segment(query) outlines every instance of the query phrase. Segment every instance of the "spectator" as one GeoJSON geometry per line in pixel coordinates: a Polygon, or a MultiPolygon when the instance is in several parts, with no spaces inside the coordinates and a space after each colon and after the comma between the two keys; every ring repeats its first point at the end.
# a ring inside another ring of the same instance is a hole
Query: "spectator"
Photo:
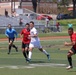
{"type": "Polygon", "coordinates": [[[21,17],[19,21],[19,26],[22,26],[23,24],[23,19],[21,17]]]}
{"type": "Polygon", "coordinates": [[[12,17],[16,17],[16,12],[14,11],[12,11],[12,17]]]}
{"type": "Polygon", "coordinates": [[[59,28],[60,24],[58,21],[56,24],[57,31],[60,32],[59,28]]]}
{"type": "Polygon", "coordinates": [[[8,17],[8,12],[5,8],[5,16],[8,17]]]}
{"type": "Polygon", "coordinates": [[[49,22],[48,16],[47,18],[46,16],[45,23],[46,21],[45,28],[45,33],[50,31],[49,22]]]}
{"type": "Polygon", "coordinates": [[[47,18],[45,20],[46,24],[45,28],[46,26],[48,29],[49,25],[49,19],[47,18]]]}

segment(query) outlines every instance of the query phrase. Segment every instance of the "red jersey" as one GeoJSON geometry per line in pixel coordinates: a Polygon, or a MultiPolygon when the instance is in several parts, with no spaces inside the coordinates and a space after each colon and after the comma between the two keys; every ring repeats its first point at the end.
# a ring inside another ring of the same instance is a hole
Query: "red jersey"
{"type": "Polygon", "coordinates": [[[27,30],[25,27],[21,32],[20,34],[23,35],[23,40],[21,41],[25,44],[29,44],[30,42],[30,38],[29,40],[28,35],[30,35],[30,30],[27,30]]]}
{"type": "MultiPolygon", "coordinates": [[[[75,41],[76,42],[76,33],[73,33],[70,37],[70,38],[72,42],[75,41]]],[[[72,46],[76,49],[76,43],[75,44],[75,45],[72,46]]]]}

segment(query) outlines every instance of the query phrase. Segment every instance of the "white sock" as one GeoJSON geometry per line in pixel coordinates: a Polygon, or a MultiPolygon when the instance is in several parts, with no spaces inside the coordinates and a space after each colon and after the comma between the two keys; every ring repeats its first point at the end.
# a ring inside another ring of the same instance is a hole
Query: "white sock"
{"type": "Polygon", "coordinates": [[[32,53],[30,50],[29,53],[28,58],[31,59],[32,53]]]}
{"type": "Polygon", "coordinates": [[[43,53],[47,55],[49,54],[47,53],[46,50],[43,49],[43,53]]]}

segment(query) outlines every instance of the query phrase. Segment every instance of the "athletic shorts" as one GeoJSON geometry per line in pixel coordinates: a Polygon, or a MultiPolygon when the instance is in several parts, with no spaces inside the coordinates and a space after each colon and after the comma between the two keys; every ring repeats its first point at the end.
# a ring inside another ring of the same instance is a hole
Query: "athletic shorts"
{"type": "Polygon", "coordinates": [[[29,47],[36,48],[42,48],[41,44],[39,43],[41,42],[30,42],[29,47]]]}
{"type": "Polygon", "coordinates": [[[71,52],[72,50],[74,54],[76,54],[76,50],[73,46],[71,49],[71,52]]]}
{"type": "Polygon", "coordinates": [[[10,38],[8,39],[10,43],[11,40],[13,43],[15,38],[10,38]]]}
{"type": "Polygon", "coordinates": [[[25,47],[29,48],[29,44],[24,44],[22,41],[22,48],[27,48],[25,47]]]}

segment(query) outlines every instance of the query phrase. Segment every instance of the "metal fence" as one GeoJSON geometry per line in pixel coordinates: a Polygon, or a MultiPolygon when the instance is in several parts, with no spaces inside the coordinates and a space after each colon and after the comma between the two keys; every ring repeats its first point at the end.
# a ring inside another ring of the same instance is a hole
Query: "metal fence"
{"type": "MultiPolygon", "coordinates": [[[[54,32],[61,32],[62,30],[62,26],[59,26],[59,30],[58,31],[56,25],[50,25],[49,27],[45,27],[45,25],[35,25],[35,26],[37,29],[39,33],[43,33],[54,32]]],[[[20,31],[26,26],[13,26],[14,30],[15,28],[17,32],[20,33],[20,31]]],[[[7,26],[0,26],[0,34],[4,34],[5,32],[5,28],[6,30],[7,26]]]]}

